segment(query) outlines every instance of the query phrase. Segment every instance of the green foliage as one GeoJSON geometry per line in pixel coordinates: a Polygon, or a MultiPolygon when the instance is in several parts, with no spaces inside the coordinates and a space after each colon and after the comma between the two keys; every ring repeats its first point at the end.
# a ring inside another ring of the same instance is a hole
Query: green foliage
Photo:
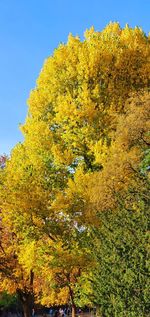
{"type": "Polygon", "coordinates": [[[75,286],[74,292],[75,302],[78,307],[91,306],[93,305],[93,289],[92,284],[91,282],[93,278],[92,274],[92,266],[89,271],[89,272],[84,273],[79,277],[75,286]]]}
{"type": "Polygon", "coordinates": [[[149,247],[150,239],[150,223],[149,219],[150,207],[150,202],[148,199],[147,202],[143,202],[143,208],[140,201],[140,210],[135,210],[122,208],[116,211],[108,211],[99,215],[101,224],[99,229],[95,231],[96,241],[94,246],[99,268],[94,272],[95,274],[93,284],[95,295],[95,304],[99,305],[103,316],[110,317],[144,317],[149,316],[150,306],[150,297],[149,293],[150,283],[150,251],[149,247]]]}
{"type": "Polygon", "coordinates": [[[18,299],[17,295],[9,295],[8,293],[4,292],[0,294],[0,307],[3,308],[9,308],[15,305],[15,307],[18,303],[18,299]]]}
{"type": "Polygon", "coordinates": [[[149,173],[150,171],[150,149],[147,149],[144,154],[144,158],[141,165],[141,169],[143,173],[149,173]]]}

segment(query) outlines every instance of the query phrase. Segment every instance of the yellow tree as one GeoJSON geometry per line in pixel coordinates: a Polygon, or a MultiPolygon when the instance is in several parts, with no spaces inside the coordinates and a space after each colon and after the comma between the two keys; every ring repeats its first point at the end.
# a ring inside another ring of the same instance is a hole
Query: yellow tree
{"type": "Polygon", "coordinates": [[[78,37],[69,36],[67,44],[61,44],[51,57],[47,59],[37,81],[37,86],[31,93],[28,101],[29,107],[29,112],[25,123],[22,128],[25,138],[25,143],[30,152],[34,160],[41,160],[50,165],[52,160],[54,166],[62,169],[61,172],[71,167],[75,169],[77,165],[83,163],[86,169],[96,170],[102,166],[94,164],[96,148],[100,151],[100,144],[109,146],[111,141],[111,133],[115,129],[118,117],[118,113],[123,113],[126,99],[129,97],[130,93],[148,87],[149,83],[150,69],[149,57],[150,53],[150,47],[149,40],[140,28],[131,29],[127,26],[123,29],[120,28],[118,23],[111,23],[101,32],[95,32],[93,28],[85,32],[85,39],[82,43],[78,37]]]}
{"type": "MultiPolygon", "coordinates": [[[[40,257],[37,262],[37,266],[39,269],[39,277],[41,280],[41,288],[39,293],[38,300],[44,305],[48,306],[69,304],[72,308],[72,316],[75,316],[76,308],[81,302],[83,306],[87,305],[91,305],[92,301],[92,291],[91,282],[87,278],[87,276],[92,276],[91,271],[95,264],[91,256],[90,252],[87,248],[85,241],[84,242],[84,246],[78,243],[77,238],[74,233],[74,238],[70,239],[70,246],[68,249],[68,244],[66,240],[66,244],[61,240],[54,243],[45,236],[45,241],[42,242],[43,246],[40,250],[40,257]]],[[[84,233],[80,231],[80,239],[83,240],[84,233]]],[[[38,286],[38,292],[39,290],[39,284],[38,286]]]]}
{"type": "Polygon", "coordinates": [[[24,163],[26,158],[23,146],[19,145],[14,151],[14,154],[12,155],[11,160],[7,160],[5,168],[0,170],[0,188],[1,224],[0,264],[0,271],[1,291],[6,290],[10,293],[17,293],[22,304],[25,317],[30,317],[34,303],[34,297],[35,293],[34,288],[34,281],[36,276],[36,285],[37,283],[37,274],[35,274],[35,266],[37,242],[40,238],[40,228],[42,225],[41,217],[39,224],[37,216],[35,220],[34,209],[42,211],[42,201],[44,203],[44,196],[40,203],[35,189],[33,194],[33,185],[34,187],[33,179],[29,178],[30,173],[31,174],[29,162],[25,165],[24,163]]]}
{"type": "Polygon", "coordinates": [[[14,150],[10,159],[7,163],[2,175],[1,190],[2,237],[2,255],[1,288],[11,293],[17,292],[22,302],[25,316],[27,317],[31,316],[31,309],[33,306],[33,300],[42,302],[43,304],[54,305],[63,303],[72,305],[72,313],[74,317],[76,303],[75,296],[75,290],[77,282],[81,280],[82,275],[86,275],[87,267],[91,266],[91,258],[87,250],[87,244],[82,247],[80,242],[80,251],[79,248],[79,240],[83,235],[79,227],[77,228],[75,220],[67,216],[66,212],[55,207],[54,201],[50,206],[50,198],[51,192],[54,196],[54,190],[58,191],[52,176],[51,179],[55,186],[53,190],[47,187],[45,180],[41,177],[39,164],[37,172],[27,156],[23,145],[18,145],[14,150]]]}
{"type": "MultiPolygon", "coordinates": [[[[34,273],[32,269],[25,270],[21,263],[20,258],[19,260],[20,249],[22,249],[20,240],[12,230],[8,224],[4,225],[3,221],[1,221],[1,233],[0,262],[0,280],[1,284],[0,289],[1,292],[5,290],[10,294],[17,294],[19,299],[22,304],[23,309],[25,317],[31,316],[31,312],[33,307],[34,301],[34,294],[33,287],[34,273]]],[[[31,244],[27,246],[30,253],[30,263],[32,262],[31,258],[33,258],[31,244]]],[[[26,260],[27,262],[27,257],[26,260]]]]}
{"type": "MultiPolygon", "coordinates": [[[[82,174],[88,179],[89,173],[101,170],[103,166],[103,161],[112,142],[112,138],[117,125],[119,114],[123,114],[126,110],[126,101],[131,94],[142,89],[147,89],[149,84],[150,64],[149,60],[150,50],[150,45],[149,40],[140,28],[131,29],[128,25],[122,30],[118,23],[111,23],[101,32],[95,32],[93,28],[85,32],[85,39],[82,43],[78,37],[69,36],[67,44],[61,44],[51,57],[47,59],[37,81],[37,87],[32,91],[28,101],[29,107],[28,115],[25,123],[22,129],[25,137],[24,146],[34,171],[35,179],[40,178],[42,183],[48,191],[49,212],[52,212],[55,219],[61,215],[63,208],[63,213],[69,214],[70,219],[74,217],[79,220],[82,214],[85,197],[74,195],[75,200],[74,205],[69,205],[69,199],[66,200],[66,193],[70,187],[73,179],[78,183],[77,179],[81,178],[82,184],[82,174]]],[[[90,214],[85,217],[90,220],[90,214]]]]}
{"type": "MultiPolygon", "coordinates": [[[[103,161],[112,142],[112,138],[118,122],[119,114],[123,114],[126,110],[126,101],[131,94],[142,89],[147,89],[149,84],[150,68],[149,55],[150,57],[150,46],[149,39],[140,28],[131,29],[128,25],[122,30],[118,23],[111,23],[101,32],[95,32],[93,28],[85,32],[85,39],[82,43],[78,37],[69,36],[67,44],[61,44],[51,57],[47,59],[38,79],[36,88],[32,91],[28,102],[29,109],[26,121],[22,128],[25,138],[24,147],[30,162],[29,172],[33,169],[34,180],[39,196],[48,195],[47,199],[45,200],[48,207],[48,218],[50,213],[53,214],[54,219],[61,219],[62,211],[70,217],[80,221],[84,208],[83,208],[85,197],[80,197],[83,195],[74,195],[75,200],[73,206],[69,201],[66,193],[69,189],[71,195],[70,187],[74,178],[76,183],[81,183],[75,180],[81,178],[82,184],[82,174],[84,175],[87,182],[90,173],[101,170],[103,166],[103,161]],[[42,185],[45,190],[40,190],[42,185]]],[[[90,219],[90,214],[85,217],[85,212],[82,220],[86,218],[90,219]]],[[[84,184],[84,193],[86,197],[86,184],[84,184]]]]}

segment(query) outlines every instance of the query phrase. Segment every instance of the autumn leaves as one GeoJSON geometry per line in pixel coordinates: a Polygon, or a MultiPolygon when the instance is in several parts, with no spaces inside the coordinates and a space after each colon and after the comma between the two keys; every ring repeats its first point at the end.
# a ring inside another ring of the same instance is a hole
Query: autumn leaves
{"type": "MultiPolygon", "coordinates": [[[[2,216],[2,229],[1,233],[2,243],[1,255],[3,264],[1,271],[2,289],[23,294],[32,294],[37,302],[48,305],[71,303],[73,307],[99,304],[105,314],[111,300],[111,317],[116,308],[116,316],[120,317],[116,303],[116,299],[111,295],[113,291],[109,286],[111,281],[106,279],[107,290],[111,293],[103,300],[99,294],[98,289],[105,297],[106,291],[102,277],[105,273],[106,251],[109,242],[105,239],[106,245],[100,242],[102,229],[102,235],[108,234],[101,225],[103,221],[107,228],[107,221],[99,216],[104,213],[120,211],[130,209],[139,211],[144,202],[148,209],[147,200],[143,201],[143,195],[147,195],[149,181],[145,171],[146,167],[143,162],[148,162],[147,150],[150,144],[149,134],[150,128],[149,112],[150,108],[149,86],[150,74],[150,46],[149,39],[140,28],[131,29],[127,26],[122,30],[117,23],[111,23],[101,32],[95,32],[93,28],[86,32],[86,38],[82,43],[79,38],[70,36],[66,45],[61,44],[51,57],[47,59],[37,81],[37,86],[31,93],[28,101],[29,109],[25,124],[21,128],[25,138],[23,143],[16,145],[5,167],[1,172],[1,192],[0,201],[2,216]],[[12,257],[11,272],[3,269],[9,262],[12,257]],[[100,258],[104,259],[102,267],[105,271],[100,271],[100,258]],[[140,187],[146,189],[140,195],[140,187]],[[93,283],[98,286],[96,292],[93,283]]],[[[116,239],[121,236],[113,233],[110,239],[116,239]]],[[[115,219],[109,215],[108,220],[115,224],[115,219]]],[[[124,302],[126,297],[118,300],[124,302]]]]}

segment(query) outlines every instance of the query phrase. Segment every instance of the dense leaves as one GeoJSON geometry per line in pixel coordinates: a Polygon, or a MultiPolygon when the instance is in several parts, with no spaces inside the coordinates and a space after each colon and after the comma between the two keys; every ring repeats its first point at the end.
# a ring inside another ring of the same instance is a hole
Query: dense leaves
{"type": "Polygon", "coordinates": [[[100,305],[102,316],[125,316],[129,317],[134,316],[148,316],[150,299],[149,294],[150,269],[149,246],[150,240],[149,231],[150,227],[149,218],[149,200],[144,205],[144,202],[140,201],[140,209],[135,211],[123,208],[114,213],[115,212],[110,212],[102,213],[100,216],[101,225],[99,231],[96,232],[96,237],[97,241],[94,247],[98,247],[95,251],[99,265],[97,270],[95,271],[94,284],[93,284],[95,291],[95,303],[100,305]]]}
{"type": "MultiPolygon", "coordinates": [[[[99,304],[104,316],[148,316],[147,272],[147,235],[149,207],[148,197],[150,154],[149,156],[150,134],[150,98],[149,94],[150,72],[150,44],[149,39],[140,28],[131,29],[128,25],[123,29],[116,23],[111,23],[101,32],[95,32],[93,28],[85,32],[85,38],[83,42],[77,37],[69,36],[67,44],[61,44],[46,61],[40,74],[35,88],[31,93],[28,101],[29,109],[25,124],[21,128],[24,135],[24,142],[16,146],[0,174],[1,242],[1,270],[2,288],[29,297],[47,305],[71,303],[74,309],[76,305],[81,306],[99,304]],[[140,243],[136,249],[137,239],[140,243]],[[129,260],[132,253],[132,261],[129,260]]],[[[25,316],[30,316],[31,312],[26,311],[25,316]]]]}

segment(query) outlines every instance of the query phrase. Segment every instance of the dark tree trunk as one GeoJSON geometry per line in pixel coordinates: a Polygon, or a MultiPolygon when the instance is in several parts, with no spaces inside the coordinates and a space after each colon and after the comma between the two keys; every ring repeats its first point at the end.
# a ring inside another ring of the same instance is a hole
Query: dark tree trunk
{"type": "Polygon", "coordinates": [[[24,300],[22,304],[23,308],[24,317],[31,317],[32,315],[32,309],[28,300],[24,300]]]}
{"type": "Polygon", "coordinates": [[[23,313],[24,317],[31,317],[32,315],[32,311],[34,303],[34,297],[32,293],[28,292],[23,292],[22,290],[18,290],[18,292],[17,292],[19,296],[19,298],[21,302],[23,310],[23,313]]]}
{"type": "Polygon", "coordinates": [[[75,317],[76,313],[76,308],[75,304],[72,304],[72,317],[75,317]]]}
{"type": "Polygon", "coordinates": [[[29,278],[29,287],[27,290],[26,288],[22,290],[23,289],[18,289],[17,292],[18,295],[21,303],[22,305],[24,317],[31,317],[32,315],[32,310],[34,306],[34,301],[33,284],[34,277],[34,273],[31,269],[29,278]]]}
{"type": "Polygon", "coordinates": [[[29,293],[23,292],[20,291],[19,293],[19,297],[22,305],[23,311],[23,313],[24,317],[30,317],[32,316],[33,300],[33,294],[28,292],[29,293]]]}
{"type": "Polygon", "coordinates": [[[72,305],[72,317],[75,317],[76,313],[76,306],[74,302],[74,296],[72,288],[71,288],[69,284],[69,289],[70,297],[72,305]]]}

